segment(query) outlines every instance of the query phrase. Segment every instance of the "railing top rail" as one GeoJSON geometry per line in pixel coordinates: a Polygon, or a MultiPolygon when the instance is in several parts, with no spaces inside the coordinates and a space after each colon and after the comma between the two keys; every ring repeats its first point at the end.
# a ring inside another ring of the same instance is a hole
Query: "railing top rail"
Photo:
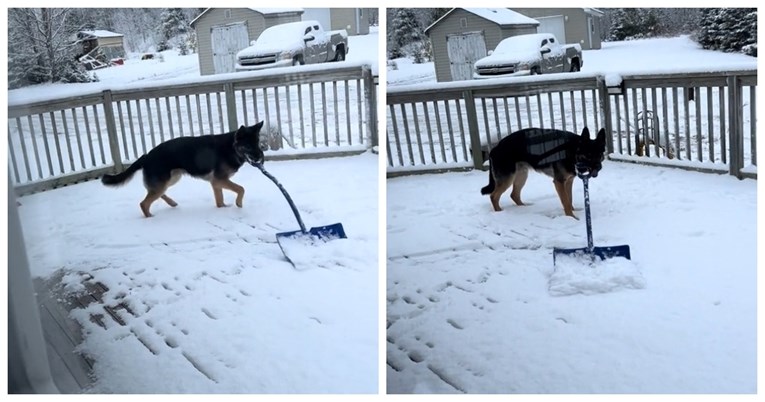
{"type": "Polygon", "coordinates": [[[148,85],[144,83],[134,83],[115,86],[97,85],[89,86],[77,94],[61,98],[49,93],[27,97],[17,97],[10,93],[8,98],[9,116],[22,116],[30,114],[30,110],[40,113],[89,105],[103,98],[102,91],[111,90],[114,100],[139,99],[150,98],[158,96],[172,96],[223,91],[224,84],[234,84],[234,88],[256,88],[326,81],[363,78],[365,70],[371,69],[367,63],[344,62],[342,66],[334,63],[329,66],[322,64],[280,69],[267,69],[259,71],[231,73],[207,76],[164,81],[155,85],[148,85]]]}
{"type": "Polygon", "coordinates": [[[595,89],[597,80],[615,81],[631,88],[636,87],[699,85],[723,85],[726,78],[730,76],[740,76],[747,85],[756,85],[757,70],[748,68],[738,70],[654,73],[621,75],[617,74],[581,73],[567,73],[522,77],[502,78],[486,80],[462,81],[408,85],[388,87],[387,94],[387,105],[430,100],[456,99],[461,97],[463,91],[470,90],[478,97],[495,96],[512,96],[553,90],[559,91],[595,89]]]}
{"type": "Polygon", "coordinates": [[[490,79],[486,80],[469,80],[449,82],[417,84],[387,87],[387,95],[426,93],[451,92],[461,92],[467,90],[488,89],[510,87],[527,85],[533,83],[556,85],[561,83],[586,80],[595,81],[599,75],[584,73],[563,73],[557,74],[515,77],[490,79]]]}
{"type": "Polygon", "coordinates": [[[735,69],[731,69],[719,71],[712,71],[707,70],[676,72],[656,73],[626,74],[619,74],[622,80],[664,79],[701,79],[713,77],[742,76],[752,76],[756,77],[757,73],[757,69],[745,68],[740,70],[735,69]]]}

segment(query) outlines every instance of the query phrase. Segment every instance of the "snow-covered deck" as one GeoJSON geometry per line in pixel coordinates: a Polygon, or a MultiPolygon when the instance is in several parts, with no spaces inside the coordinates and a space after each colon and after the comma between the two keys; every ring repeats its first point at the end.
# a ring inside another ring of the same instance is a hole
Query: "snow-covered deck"
{"type": "MultiPolygon", "coordinates": [[[[587,243],[583,210],[577,212],[581,220],[565,217],[550,178],[531,172],[522,199],[532,205],[516,207],[505,193],[500,203],[504,210],[496,213],[479,190],[488,183],[488,173],[479,171],[409,176],[387,179],[387,391],[391,393],[753,393],[757,391],[757,266],[756,231],[757,181],[719,175],[606,161],[598,177],[589,181],[595,246],[630,245],[633,260],[600,264],[593,269],[585,264],[554,267],[552,249],[584,247],[587,243]]],[[[583,208],[582,187],[578,179],[574,186],[574,207],[583,208]]]]}
{"type": "MultiPolygon", "coordinates": [[[[75,307],[69,315],[82,326],[84,341],[77,349],[93,360],[94,383],[90,392],[123,393],[377,393],[378,351],[377,156],[369,152],[353,157],[277,162],[267,162],[266,166],[289,191],[308,227],[342,222],[349,237],[304,250],[316,263],[293,267],[285,259],[275,239],[275,233],[300,229],[280,191],[255,169],[245,165],[233,179],[247,189],[243,207],[215,208],[211,187],[206,182],[186,177],[167,192],[180,204],[174,209],[160,202],[153,205],[154,218],[144,219],[137,204],[145,194],[139,173],[123,188],[111,189],[92,181],[20,198],[19,208],[33,276],[44,278],[63,273],[63,296],[75,291],[89,300],[75,307]]],[[[224,193],[228,204],[234,203],[231,194],[224,193]]]]}

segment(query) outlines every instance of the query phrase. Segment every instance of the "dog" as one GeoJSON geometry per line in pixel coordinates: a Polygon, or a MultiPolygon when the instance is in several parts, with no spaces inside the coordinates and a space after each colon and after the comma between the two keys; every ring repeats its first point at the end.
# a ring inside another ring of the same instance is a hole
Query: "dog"
{"type": "Polygon", "coordinates": [[[605,129],[601,129],[594,140],[590,139],[589,129],[585,127],[580,136],[571,132],[553,129],[530,128],[517,131],[503,138],[489,153],[489,184],[481,189],[481,194],[485,195],[489,194],[494,211],[502,211],[499,201],[502,194],[512,186],[511,199],[518,205],[525,205],[521,199],[521,191],[527,179],[530,168],[553,178],[554,185],[566,215],[578,219],[573,213],[572,188],[578,164],[588,170],[591,177],[597,177],[605,157],[606,137],[605,129]]]}
{"type": "Polygon", "coordinates": [[[105,174],[100,181],[107,186],[118,186],[127,182],[137,170],[142,169],[144,186],[147,190],[147,195],[139,204],[144,216],[148,218],[153,216],[150,211],[151,204],[160,198],[173,208],[179,205],[165,193],[169,187],[177,183],[183,174],[208,181],[212,186],[216,207],[225,207],[222,190],[226,189],[236,193],[236,205],[241,208],[245,189],[229,179],[247,162],[254,166],[263,163],[264,157],[259,138],[263,121],[255,125],[249,127],[241,126],[238,130],[216,135],[206,135],[198,137],[180,137],[163,142],[138,159],[124,171],[115,175],[105,174]]]}

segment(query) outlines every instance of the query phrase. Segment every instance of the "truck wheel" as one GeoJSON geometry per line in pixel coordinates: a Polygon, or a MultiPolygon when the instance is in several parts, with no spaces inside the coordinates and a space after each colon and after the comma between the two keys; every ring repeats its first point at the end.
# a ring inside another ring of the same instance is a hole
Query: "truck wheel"
{"type": "Polygon", "coordinates": [[[339,47],[336,51],[334,61],[344,61],[345,59],[345,50],[343,47],[339,47]]]}
{"type": "Polygon", "coordinates": [[[293,58],[292,66],[299,65],[305,65],[304,60],[302,55],[298,55],[293,58]]]}
{"type": "Polygon", "coordinates": [[[541,73],[540,67],[536,66],[532,68],[530,72],[531,75],[540,75],[541,73]]]}
{"type": "Polygon", "coordinates": [[[578,59],[575,59],[572,61],[571,70],[569,71],[574,72],[579,72],[580,70],[580,64],[578,59]]]}

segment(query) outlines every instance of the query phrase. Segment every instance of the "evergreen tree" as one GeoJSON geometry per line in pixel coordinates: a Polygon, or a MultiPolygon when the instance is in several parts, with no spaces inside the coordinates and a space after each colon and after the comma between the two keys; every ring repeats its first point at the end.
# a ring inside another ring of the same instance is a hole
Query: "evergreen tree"
{"type": "Polygon", "coordinates": [[[418,60],[422,60],[422,50],[424,46],[422,42],[428,40],[423,32],[423,28],[419,22],[416,10],[409,8],[400,8],[395,10],[389,15],[388,34],[388,58],[395,58],[405,56],[411,56],[418,60]]]}
{"type": "Polygon", "coordinates": [[[729,52],[743,52],[749,55],[756,56],[757,50],[757,10],[750,8],[711,8],[702,10],[699,26],[699,30],[695,38],[698,43],[705,49],[718,50],[729,52]]]}
{"type": "Polygon", "coordinates": [[[389,26],[389,35],[395,45],[401,48],[424,39],[423,28],[418,24],[416,15],[413,8],[401,8],[396,10],[391,23],[389,26]]]}
{"type": "Polygon", "coordinates": [[[625,30],[625,11],[621,8],[617,8],[612,11],[609,15],[611,22],[611,24],[607,39],[611,41],[618,41],[622,40],[626,37],[625,30]]]}
{"type": "Polygon", "coordinates": [[[182,8],[166,8],[161,15],[161,30],[164,40],[167,41],[179,35],[186,34],[190,29],[189,22],[182,8]]]}

